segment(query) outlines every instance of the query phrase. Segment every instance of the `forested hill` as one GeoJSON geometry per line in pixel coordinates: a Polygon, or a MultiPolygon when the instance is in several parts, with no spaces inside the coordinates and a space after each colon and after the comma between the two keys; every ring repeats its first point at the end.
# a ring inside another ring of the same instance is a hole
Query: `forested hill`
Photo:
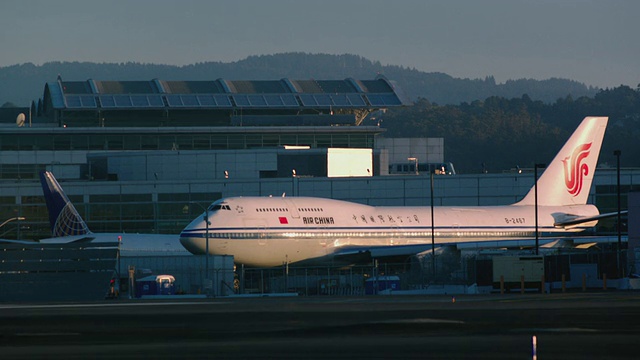
{"type": "Polygon", "coordinates": [[[508,98],[519,97],[526,93],[531,99],[549,103],[569,95],[575,98],[594,95],[599,90],[575,81],[564,79],[533,80],[529,79],[510,80],[504,83],[497,84],[492,76],[482,79],[458,79],[443,73],[425,72],[400,66],[386,65],[355,55],[339,55],[292,53],[252,56],[240,61],[227,63],[217,62],[207,62],[184,66],[131,63],[52,62],[41,65],[24,64],[0,68],[0,105],[10,102],[18,106],[27,106],[42,96],[44,84],[55,80],[59,74],[65,81],[83,81],[88,79],[105,80],[149,80],[155,78],[167,80],[214,80],[220,78],[232,80],[270,80],[283,78],[300,79],[342,79],[350,77],[357,79],[374,79],[379,73],[396,82],[411,100],[425,98],[436,104],[457,104],[499,96],[508,98]]]}
{"type": "Polygon", "coordinates": [[[106,64],[70,62],[52,62],[41,65],[25,64],[0,68],[0,106],[27,106],[42,96],[45,82],[55,81],[59,74],[65,81],[104,80],[149,80],[155,78],[167,80],[212,80],[223,78],[231,80],[304,79],[342,79],[352,77],[356,79],[373,79],[380,73],[396,83],[416,105],[387,111],[383,116],[382,126],[387,129],[387,136],[406,137],[445,137],[445,159],[454,163],[460,173],[480,172],[483,168],[493,173],[517,166],[530,167],[536,162],[549,162],[584,117],[590,115],[610,116],[610,120],[600,157],[600,163],[615,164],[613,149],[622,149],[621,164],[626,167],[640,167],[640,90],[622,86],[612,89],[601,90],[567,79],[532,80],[528,79],[512,80],[498,85],[491,77],[483,79],[457,79],[442,73],[429,73],[393,65],[385,65],[354,55],[339,55],[286,53],[273,55],[254,56],[232,63],[209,62],[183,66],[132,63],[106,64]]]}
{"type": "Polygon", "coordinates": [[[534,101],[526,95],[516,98],[489,97],[485,100],[455,105],[436,105],[426,99],[421,99],[413,106],[388,110],[382,117],[381,126],[387,129],[385,136],[394,137],[444,137],[445,160],[453,162],[459,173],[478,173],[485,169],[490,172],[499,172],[518,166],[531,169],[535,163],[549,163],[585,116],[609,116],[609,121],[598,163],[615,167],[616,159],[613,154],[614,150],[622,150],[621,163],[622,167],[640,167],[640,90],[622,86],[617,88],[599,91],[594,97],[582,97],[575,99],[569,96],[550,104],[534,101]]]}

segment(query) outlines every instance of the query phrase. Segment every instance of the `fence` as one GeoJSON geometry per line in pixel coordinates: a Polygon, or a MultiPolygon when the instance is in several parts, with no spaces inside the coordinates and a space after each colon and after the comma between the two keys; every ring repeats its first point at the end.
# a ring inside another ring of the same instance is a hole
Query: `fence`
{"type": "MultiPolygon", "coordinates": [[[[402,263],[384,262],[375,262],[368,265],[346,266],[331,265],[312,267],[283,266],[275,268],[238,268],[236,293],[251,294],[284,293],[296,293],[304,296],[327,295],[366,295],[368,282],[393,276],[398,278],[398,287],[394,290],[422,290],[434,287],[453,286],[469,287],[475,285],[490,291],[495,287],[493,260],[494,256],[517,255],[531,255],[531,251],[517,252],[505,252],[481,253],[466,254],[458,252],[445,252],[433,257],[429,255],[420,257],[415,256],[402,263]]],[[[599,288],[603,278],[616,279],[625,276],[626,263],[618,263],[618,252],[610,250],[595,249],[586,251],[568,253],[556,252],[544,256],[544,277],[551,287],[564,280],[569,288],[579,288],[583,286],[583,280],[586,275],[588,279],[587,288],[599,288]]],[[[626,259],[626,249],[620,253],[620,259],[626,259]]]]}

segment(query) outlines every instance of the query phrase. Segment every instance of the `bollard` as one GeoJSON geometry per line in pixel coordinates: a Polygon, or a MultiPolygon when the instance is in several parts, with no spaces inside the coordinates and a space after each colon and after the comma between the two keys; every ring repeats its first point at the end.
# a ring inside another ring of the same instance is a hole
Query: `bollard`
{"type": "Polygon", "coordinates": [[[537,338],[534,334],[534,336],[532,336],[532,358],[533,360],[537,360],[537,338]]]}
{"type": "Polygon", "coordinates": [[[563,293],[566,292],[566,278],[565,274],[562,274],[562,291],[563,293]]]}

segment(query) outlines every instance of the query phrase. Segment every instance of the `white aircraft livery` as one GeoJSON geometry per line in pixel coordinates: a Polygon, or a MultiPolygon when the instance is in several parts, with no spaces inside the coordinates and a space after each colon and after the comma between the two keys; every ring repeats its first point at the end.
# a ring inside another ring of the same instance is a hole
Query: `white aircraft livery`
{"type": "Polygon", "coordinates": [[[586,203],[589,193],[608,119],[607,117],[586,117],[540,177],[537,183],[522,200],[512,205],[463,207],[437,206],[431,213],[431,207],[390,206],[372,206],[331,199],[308,197],[235,197],[220,199],[211,204],[208,211],[191,222],[181,233],[180,241],[186,249],[195,254],[204,254],[208,247],[210,254],[234,256],[236,264],[267,267],[300,262],[335,261],[366,253],[373,256],[410,255],[432,249],[432,228],[435,246],[464,245],[489,248],[530,245],[536,233],[535,206],[537,189],[538,233],[542,236],[560,236],[581,231],[594,226],[600,218],[613,216],[609,214],[600,215],[597,207],[586,203]],[[209,224],[204,223],[208,215],[209,224]]]}

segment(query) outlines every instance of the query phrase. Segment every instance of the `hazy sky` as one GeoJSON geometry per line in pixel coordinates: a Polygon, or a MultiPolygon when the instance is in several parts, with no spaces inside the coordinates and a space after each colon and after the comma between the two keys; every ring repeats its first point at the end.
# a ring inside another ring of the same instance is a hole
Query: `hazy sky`
{"type": "Polygon", "coordinates": [[[236,61],[251,55],[297,52],[359,55],[386,64],[406,66],[429,72],[444,72],[456,77],[482,78],[493,75],[499,83],[509,79],[563,77],[602,87],[613,87],[624,84],[635,88],[640,82],[640,1],[636,0],[338,0],[174,0],[3,0],[0,4],[0,67],[28,62],[39,64],[50,61],[137,62],[181,65],[209,61],[236,61]]]}

